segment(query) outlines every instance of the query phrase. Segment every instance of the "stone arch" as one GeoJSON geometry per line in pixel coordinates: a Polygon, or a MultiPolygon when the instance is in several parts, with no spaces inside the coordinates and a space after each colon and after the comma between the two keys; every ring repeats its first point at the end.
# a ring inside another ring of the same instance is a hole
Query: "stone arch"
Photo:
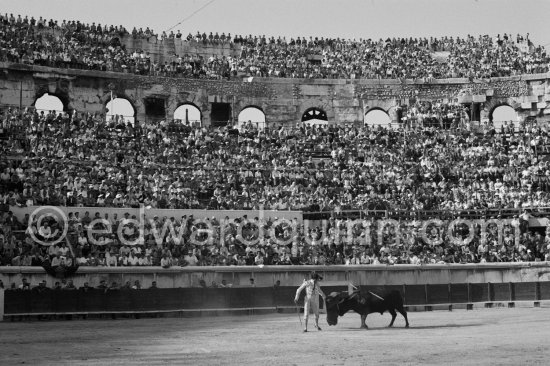
{"type": "Polygon", "coordinates": [[[180,121],[183,123],[188,123],[193,124],[197,123],[202,126],[202,119],[203,115],[201,109],[195,104],[191,102],[184,102],[179,105],[174,111],[173,117],[174,121],[180,121]]]}
{"type": "Polygon", "coordinates": [[[112,119],[117,120],[121,115],[125,121],[134,124],[135,122],[137,110],[133,103],[132,103],[130,99],[123,96],[116,96],[111,99],[110,97],[106,99],[104,106],[105,115],[108,122],[112,119]]]}
{"type": "Polygon", "coordinates": [[[139,109],[138,106],[140,104],[144,104],[124,92],[119,91],[115,91],[113,90],[112,94],[109,92],[103,94],[102,96],[98,95],[97,96],[105,108],[106,104],[110,102],[111,98],[117,98],[126,99],[132,106],[135,112],[137,113],[139,109]]]}
{"type": "Polygon", "coordinates": [[[499,128],[506,121],[510,121],[514,124],[518,122],[518,113],[517,109],[512,106],[508,101],[500,101],[488,106],[488,118],[490,122],[492,122],[495,128],[499,128]],[[509,117],[503,117],[507,115],[509,117]]]}
{"type": "Polygon", "coordinates": [[[42,97],[46,94],[56,97],[60,99],[63,105],[63,110],[69,113],[72,109],[71,104],[71,99],[69,95],[69,84],[68,80],[60,79],[56,81],[50,80],[42,80],[36,81],[34,88],[35,89],[33,105],[35,105],[36,101],[42,97]]]}
{"type": "Polygon", "coordinates": [[[517,110],[520,106],[522,104],[514,98],[491,98],[482,104],[481,108],[487,113],[487,118],[491,118],[493,112],[496,108],[500,106],[505,105],[509,106],[517,110]]]}
{"type": "Polygon", "coordinates": [[[364,124],[375,126],[381,125],[382,126],[388,126],[392,124],[392,120],[388,112],[382,108],[378,107],[371,107],[364,115],[364,124]]]}
{"type": "MultiPolygon", "coordinates": [[[[501,104],[493,109],[491,112],[490,117],[491,120],[494,121],[500,118],[502,121],[504,117],[506,119],[505,114],[510,114],[510,116],[517,116],[517,111],[512,107],[507,104],[501,104]]],[[[510,118],[510,120],[512,120],[516,121],[517,119],[510,118]]]]}
{"type": "Polygon", "coordinates": [[[237,121],[239,129],[243,124],[250,122],[257,127],[264,128],[266,123],[266,117],[265,113],[261,107],[254,105],[248,105],[241,109],[238,116],[237,121]]]}
{"type": "Polygon", "coordinates": [[[301,122],[305,123],[324,124],[328,124],[328,120],[327,113],[323,109],[316,107],[310,107],[303,112],[301,118],[301,122]]]}
{"type": "Polygon", "coordinates": [[[54,110],[58,112],[62,112],[66,110],[67,105],[60,96],[54,93],[44,92],[38,97],[34,101],[33,105],[37,111],[41,111],[48,112],[54,110]]]}

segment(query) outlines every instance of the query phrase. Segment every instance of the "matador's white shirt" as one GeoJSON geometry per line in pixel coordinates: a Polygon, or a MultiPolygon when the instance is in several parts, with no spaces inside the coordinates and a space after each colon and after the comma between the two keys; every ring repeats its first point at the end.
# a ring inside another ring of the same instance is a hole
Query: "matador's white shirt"
{"type": "Polygon", "coordinates": [[[300,298],[299,297],[301,293],[304,288],[306,289],[306,293],[305,297],[306,301],[310,299],[318,299],[319,294],[323,299],[325,299],[325,295],[321,289],[318,282],[316,282],[312,279],[309,280],[305,281],[304,281],[302,285],[298,288],[296,294],[296,298],[300,298]]]}

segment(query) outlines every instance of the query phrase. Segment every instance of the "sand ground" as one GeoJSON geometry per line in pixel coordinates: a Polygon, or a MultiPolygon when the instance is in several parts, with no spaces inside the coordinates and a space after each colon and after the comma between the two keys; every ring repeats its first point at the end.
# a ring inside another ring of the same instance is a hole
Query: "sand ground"
{"type": "Polygon", "coordinates": [[[386,328],[390,315],[371,314],[367,319],[370,330],[358,330],[360,323],[358,314],[346,314],[336,326],[329,327],[323,314],[321,320],[322,331],[302,332],[297,314],[277,314],[244,316],[223,316],[204,318],[171,318],[75,320],[5,322],[0,324],[0,365],[160,365],[435,365],[550,365],[550,309],[546,308],[495,309],[418,312],[409,313],[411,328],[406,329],[400,314],[393,329],[386,328]]]}

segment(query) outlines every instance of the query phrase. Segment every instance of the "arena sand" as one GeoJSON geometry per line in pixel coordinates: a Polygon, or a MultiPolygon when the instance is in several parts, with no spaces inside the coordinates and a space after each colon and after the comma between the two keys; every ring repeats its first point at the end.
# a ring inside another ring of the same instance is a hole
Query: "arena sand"
{"type": "Polygon", "coordinates": [[[0,365],[222,365],[453,365],[550,365],[550,308],[520,309],[495,309],[422,312],[409,313],[411,328],[405,330],[403,319],[398,315],[394,329],[385,328],[390,320],[389,314],[371,315],[367,318],[368,330],[357,329],[360,323],[358,314],[346,314],[335,327],[329,327],[323,315],[321,323],[322,331],[302,332],[297,314],[277,314],[245,316],[224,316],[204,318],[162,318],[150,319],[29,321],[0,323],[0,365]]]}

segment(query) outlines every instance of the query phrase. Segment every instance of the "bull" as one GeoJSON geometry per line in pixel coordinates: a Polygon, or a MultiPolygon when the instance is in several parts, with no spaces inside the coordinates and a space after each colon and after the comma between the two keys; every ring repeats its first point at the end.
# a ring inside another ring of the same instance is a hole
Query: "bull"
{"type": "Polygon", "coordinates": [[[373,313],[379,313],[382,315],[386,310],[391,314],[392,318],[388,327],[392,327],[397,315],[396,310],[403,316],[406,322],[406,328],[408,328],[409,324],[406,312],[403,305],[403,299],[399,291],[394,290],[386,292],[379,295],[369,292],[363,295],[359,291],[349,292],[333,292],[326,297],[326,301],[327,321],[330,326],[338,324],[338,316],[342,316],[347,312],[352,310],[361,315],[361,328],[368,329],[366,322],[367,315],[373,313]]]}

